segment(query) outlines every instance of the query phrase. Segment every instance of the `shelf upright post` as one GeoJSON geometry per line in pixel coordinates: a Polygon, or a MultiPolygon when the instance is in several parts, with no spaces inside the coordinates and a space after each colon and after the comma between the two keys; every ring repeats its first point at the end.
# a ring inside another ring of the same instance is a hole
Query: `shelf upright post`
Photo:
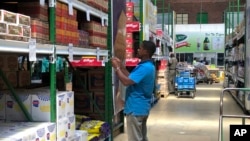
{"type": "Polygon", "coordinates": [[[143,30],[144,28],[144,16],[143,13],[144,9],[143,5],[144,7],[143,1],[144,3],[144,0],[140,0],[139,9],[140,13],[139,11],[140,15],[139,13],[140,18],[139,19],[141,26],[141,28],[139,34],[139,43],[141,44],[143,40],[144,36],[143,30]]]}
{"type": "Polygon", "coordinates": [[[165,13],[165,0],[162,0],[162,4],[163,2],[162,7],[162,29],[163,33],[165,29],[164,27],[165,21],[164,17],[165,19],[164,11],[165,13]]]}
{"type": "Polygon", "coordinates": [[[55,18],[56,20],[55,14],[55,10],[56,0],[49,0],[49,22],[50,41],[53,46],[53,53],[50,59],[50,116],[51,114],[50,121],[52,122],[56,122],[56,55],[55,38],[56,38],[55,31],[55,18]]]}
{"type": "MultiPolygon", "coordinates": [[[[111,61],[107,61],[105,64],[105,121],[109,123],[110,127],[110,134],[109,141],[113,141],[113,102],[112,79],[112,68],[111,61]]],[[[113,29],[112,31],[113,27],[113,0],[109,0],[108,3],[108,27],[107,36],[107,48],[109,52],[108,56],[111,56],[113,44],[112,45],[113,39],[113,33],[112,35],[113,29]]]]}

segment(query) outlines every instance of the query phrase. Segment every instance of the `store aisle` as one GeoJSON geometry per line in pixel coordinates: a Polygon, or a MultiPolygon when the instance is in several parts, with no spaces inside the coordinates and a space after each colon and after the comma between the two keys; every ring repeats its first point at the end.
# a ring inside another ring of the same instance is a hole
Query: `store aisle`
{"type": "MultiPolygon", "coordinates": [[[[151,113],[148,120],[148,133],[149,141],[218,141],[219,117],[219,98],[222,88],[222,84],[215,83],[211,85],[201,84],[197,85],[197,95],[195,99],[189,98],[177,98],[173,95],[171,95],[166,98],[161,98],[156,105],[152,108],[151,113]]],[[[242,114],[242,111],[230,95],[226,95],[224,99],[224,112],[227,114],[242,114]]],[[[241,119],[225,119],[223,123],[224,129],[224,141],[229,141],[228,135],[229,129],[229,124],[241,124],[241,119]]],[[[126,134],[121,134],[114,138],[114,141],[127,141],[126,134]]],[[[250,122],[248,119],[247,122],[248,125],[250,122]]]]}

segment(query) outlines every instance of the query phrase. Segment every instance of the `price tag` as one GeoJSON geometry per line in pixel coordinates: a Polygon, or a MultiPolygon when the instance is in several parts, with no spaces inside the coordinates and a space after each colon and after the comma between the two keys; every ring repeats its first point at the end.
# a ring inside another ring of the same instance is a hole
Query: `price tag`
{"type": "Polygon", "coordinates": [[[68,47],[69,57],[69,61],[73,61],[73,44],[71,43],[70,42],[68,47]]]}
{"type": "Polygon", "coordinates": [[[34,39],[30,38],[29,41],[29,61],[36,61],[37,60],[36,55],[36,39],[34,39]]]}
{"type": "Polygon", "coordinates": [[[55,0],[49,0],[49,7],[55,7],[55,4],[56,6],[55,0]]]}
{"type": "Polygon", "coordinates": [[[86,13],[87,15],[86,14],[87,18],[87,21],[90,21],[90,13],[87,9],[86,13]]]}
{"type": "Polygon", "coordinates": [[[40,5],[43,6],[45,5],[45,0],[40,0],[40,5]]]}
{"type": "Polygon", "coordinates": [[[69,15],[73,15],[73,7],[72,0],[68,0],[68,3],[69,15]]]}

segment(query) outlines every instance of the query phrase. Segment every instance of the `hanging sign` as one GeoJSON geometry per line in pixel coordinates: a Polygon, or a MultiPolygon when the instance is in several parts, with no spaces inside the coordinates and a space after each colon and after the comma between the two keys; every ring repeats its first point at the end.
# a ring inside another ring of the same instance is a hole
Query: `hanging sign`
{"type": "Polygon", "coordinates": [[[30,38],[29,41],[29,61],[36,61],[37,60],[36,55],[36,39],[34,39],[30,38]]]}
{"type": "Polygon", "coordinates": [[[140,31],[141,25],[140,27],[140,22],[128,22],[126,25],[126,29],[127,33],[136,32],[140,31]]]}

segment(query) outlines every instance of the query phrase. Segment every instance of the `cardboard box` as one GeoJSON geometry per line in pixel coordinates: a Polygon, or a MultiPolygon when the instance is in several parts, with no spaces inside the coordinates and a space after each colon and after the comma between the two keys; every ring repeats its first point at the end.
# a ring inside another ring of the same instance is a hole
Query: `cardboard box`
{"type": "Polygon", "coordinates": [[[14,36],[23,36],[23,30],[22,26],[13,24],[7,24],[7,34],[14,36]]]}
{"type": "MultiPolygon", "coordinates": [[[[12,87],[15,88],[17,87],[17,73],[16,72],[8,71],[4,71],[4,73],[7,79],[12,87]]],[[[5,90],[8,89],[8,88],[4,81],[2,80],[4,79],[0,79],[0,88],[1,90],[5,90]]]]}
{"type": "MultiPolygon", "coordinates": [[[[100,112],[104,112],[105,110],[105,97],[104,92],[94,92],[94,100],[100,111],[100,112]]],[[[95,113],[99,113],[99,112],[95,106],[94,107],[94,111],[95,113]]]]}
{"type": "Polygon", "coordinates": [[[67,117],[73,115],[74,115],[74,92],[72,91],[67,91],[66,94],[66,115],[67,117]]]}
{"type": "Polygon", "coordinates": [[[31,22],[30,16],[25,15],[21,14],[17,14],[17,24],[26,26],[30,26],[31,22]]]}
{"type": "Polygon", "coordinates": [[[67,125],[67,137],[70,138],[68,137],[73,137],[75,134],[76,124],[75,117],[76,119],[75,115],[72,115],[67,117],[68,118],[67,125]]]}
{"type": "Polygon", "coordinates": [[[4,34],[3,35],[7,34],[7,24],[5,23],[0,22],[0,34],[4,34]]]}
{"type": "Polygon", "coordinates": [[[18,69],[18,56],[16,55],[5,55],[1,54],[0,57],[0,66],[3,72],[4,71],[17,71],[18,69]]]}
{"type": "Polygon", "coordinates": [[[89,90],[92,91],[100,91],[104,90],[105,84],[105,79],[104,70],[89,70],[88,73],[88,77],[89,83],[88,81],[89,86],[89,90]]]}
{"type": "Polygon", "coordinates": [[[45,128],[46,137],[45,141],[56,141],[56,123],[48,123],[48,124],[45,128]]]}
{"type": "Polygon", "coordinates": [[[66,140],[67,136],[68,121],[68,118],[65,117],[60,120],[56,122],[58,123],[56,125],[58,126],[56,127],[57,129],[56,133],[57,135],[57,141],[61,141],[66,140]]]}
{"type": "Polygon", "coordinates": [[[0,10],[0,22],[4,22],[8,23],[17,24],[17,14],[6,10],[0,10]]]}
{"type": "Polygon", "coordinates": [[[74,100],[75,114],[81,114],[92,113],[93,111],[93,102],[92,104],[93,97],[92,93],[86,94],[88,93],[80,92],[75,92],[74,96],[74,100]]]}
{"type": "MultiPolygon", "coordinates": [[[[27,121],[27,120],[23,112],[16,101],[15,100],[13,96],[9,93],[7,93],[6,96],[6,121],[27,121]]],[[[21,101],[24,105],[28,112],[29,113],[31,114],[31,95],[26,91],[17,91],[16,93],[19,97],[21,101]]]]}
{"type": "Polygon", "coordinates": [[[67,97],[66,92],[58,92],[57,94],[57,98],[56,102],[57,104],[56,108],[57,114],[56,112],[57,118],[57,120],[59,120],[65,117],[66,117],[66,107],[67,97]]]}
{"type": "Polygon", "coordinates": [[[6,110],[5,112],[6,107],[5,103],[6,99],[5,100],[6,96],[5,94],[0,92],[0,120],[5,120],[5,114],[6,110]]]}
{"type": "Polygon", "coordinates": [[[18,71],[17,74],[17,85],[18,87],[22,87],[29,86],[31,82],[31,80],[30,75],[31,77],[30,71],[18,71]]]}
{"type": "Polygon", "coordinates": [[[46,122],[50,121],[50,95],[48,91],[46,92],[45,90],[44,92],[40,91],[41,92],[32,92],[32,101],[31,99],[32,105],[31,109],[32,113],[32,117],[34,121],[44,121],[42,122],[48,121],[46,122]]]}

